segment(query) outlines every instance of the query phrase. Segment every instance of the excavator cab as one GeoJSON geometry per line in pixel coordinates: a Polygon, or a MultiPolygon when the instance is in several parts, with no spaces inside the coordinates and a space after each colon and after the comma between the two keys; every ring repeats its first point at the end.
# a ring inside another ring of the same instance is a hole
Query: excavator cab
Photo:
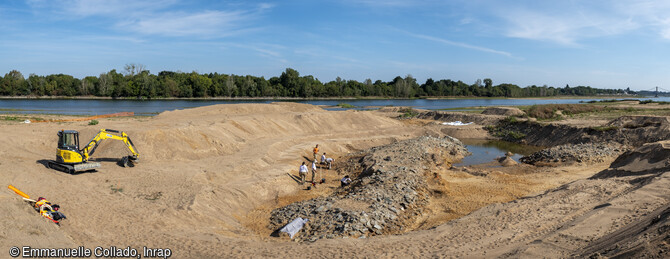
{"type": "Polygon", "coordinates": [[[58,132],[58,144],[56,161],[62,163],[80,163],[85,162],[81,153],[79,149],[79,132],[72,130],[62,130],[58,132]]]}

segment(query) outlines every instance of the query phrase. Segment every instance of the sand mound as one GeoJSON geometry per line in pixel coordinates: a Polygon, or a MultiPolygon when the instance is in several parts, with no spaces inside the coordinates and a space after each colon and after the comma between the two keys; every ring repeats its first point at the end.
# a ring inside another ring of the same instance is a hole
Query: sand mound
{"type": "Polygon", "coordinates": [[[670,170],[670,140],[669,140],[652,143],[648,143],[634,150],[625,153],[621,155],[611,164],[610,168],[593,176],[593,178],[603,178],[629,176],[651,174],[662,172],[670,170]]]}
{"type": "MultiPolygon", "coordinates": [[[[289,136],[298,136],[317,135],[325,133],[333,134],[354,132],[360,130],[370,130],[379,129],[390,126],[400,126],[397,121],[368,113],[353,111],[327,112],[316,106],[294,103],[274,103],[270,104],[245,104],[219,105],[166,112],[156,116],[153,123],[157,125],[170,125],[140,132],[137,137],[133,137],[135,142],[142,143],[143,159],[158,159],[195,160],[213,157],[220,157],[238,152],[251,141],[269,138],[279,138],[289,136]]],[[[263,147],[259,147],[259,152],[264,152],[263,147]]]]}
{"type": "Polygon", "coordinates": [[[525,114],[523,111],[518,108],[514,107],[492,107],[485,109],[482,113],[482,114],[489,115],[494,115],[513,116],[521,116],[525,114]]]}
{"type": "Polygon", "coordinates": [[[670,125],[670,122],[667,117],[663,116],[647,116],[642,115],[638,116],[622,116],[609,122],[606,126],[613,126],[625,128],[637,128],[653,126],[652,127],[666,126],[670,125]]]}
{"type": "Polygon", "coordinates": [[[515,160],[508,156],[504,156],[506,157],[501,157],[498,161],[501,165],[506,167],[510,166],[514,166],[518,164],[515,160]]]}

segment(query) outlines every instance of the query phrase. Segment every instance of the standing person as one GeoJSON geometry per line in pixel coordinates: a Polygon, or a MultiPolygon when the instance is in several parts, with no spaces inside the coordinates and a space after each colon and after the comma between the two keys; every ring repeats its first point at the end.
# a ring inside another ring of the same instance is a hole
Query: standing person
{"type": "Polygon", "coordinates": [[[312,181],[313,185],[315,183],[314,178],[315,180],[315,176],[317,169],[317,165],[316,167],[317,162],[316,158],[312,163],[312,181]]]}
{"type": "Polygon", "coordinates": [[[307,172],[308,172],[308,169],[304,161],[300,167],[299,172],[299,173],[301,180],[301,185],[304,184],[307,172]]]}
{"type": "Polygon", "coordinates": [[[317,143],[313,150],[313,159],[316,160],[317,160],[318,153],[319,151],[319,147],[318,149],[319,145],[317,143]]]}

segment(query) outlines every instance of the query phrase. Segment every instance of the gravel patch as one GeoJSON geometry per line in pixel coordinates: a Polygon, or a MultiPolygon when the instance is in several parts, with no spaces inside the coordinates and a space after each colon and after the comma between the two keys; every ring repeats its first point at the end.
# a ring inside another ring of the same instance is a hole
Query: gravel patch
{"type": "Polygon", "coordinates": [[[520,158],[519,161],[523,163],[536,165],[543,164],[574,162],[579,163],[598,163],[603,162],[607,159],[617,157],[629,149],[617,143],[584,143],[582,144],[571,144],[561,145],[541,150],[530,155],[520,158]]]}

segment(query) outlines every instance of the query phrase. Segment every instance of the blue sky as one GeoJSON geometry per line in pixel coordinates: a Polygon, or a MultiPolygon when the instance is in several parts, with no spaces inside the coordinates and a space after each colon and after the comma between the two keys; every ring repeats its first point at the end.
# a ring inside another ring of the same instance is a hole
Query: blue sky
{"type": "Polygon", "coordinates": [[[643,90],[656,86],[668,88],[670,69],[670,1],[572,1],[400,0],[376,1],[372,0],[202,1],[167,0],[124,1],[118,0],[30,0],[0,2],[0,74],[16,68],[27,77],[31,73],[42,75],[62,73],[78,77],[95,76],[113,69],[121,71],[128,62],[142,64],[154,74],[164,70],[206,73],[213,72],[271,77],[278,76],[289,66],[304,75],[312,75],[324,82],[333,80],[337,77],[362,81],[367,79],[390,81],[396,76],[412,75],[422,84],[427,78],[461,80],[469,84],[478,79],[491,78],[495,84],[511,83],[523,86],[545,84],[558,87],[584,85],[602,88],[627,88],[643,90]]]}

